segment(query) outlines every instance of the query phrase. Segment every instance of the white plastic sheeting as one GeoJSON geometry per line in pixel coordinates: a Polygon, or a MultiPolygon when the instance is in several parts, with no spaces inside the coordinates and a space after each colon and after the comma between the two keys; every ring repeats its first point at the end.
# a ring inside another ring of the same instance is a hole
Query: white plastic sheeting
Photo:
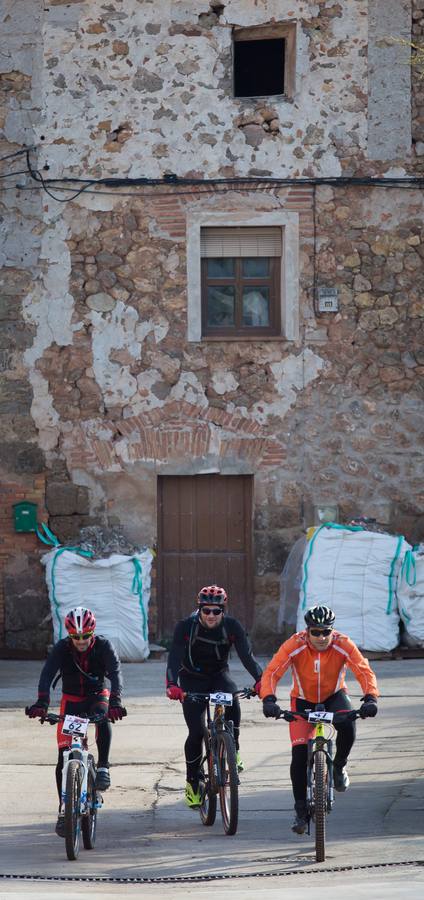
{"type": "Polygon", "coordinates": [[[96,632],[111,640],[122,661],[142,661],[149,656],[148,631],[148,607],[150,599],[152,552],[147,549],[130,557],[114,553],[109,558],[92,560],[68,548],[55,548],[41,558],[44,563],[51,607],[55,641],[65,636],[64,619],[68,611],[77,606],[86,606],[94,612],[97,622],[96,632]]]}
{"type": "Polygon", "coordinates": [[[285,626],[289,628],[295,626],[300,592],[302,581],[302,564],[305,548],[307,544],[306,536],[303,535],[296,541],[291,549],[284,566],[280,578],[280,604],[278,614],[277,625],[278,633],[282,632],[285,626]]]}
{"type": "Polygon", "coordinates": [[[410,546],[402,536],[395,536],[365,530],[358,526],[342,526],[329,523],[317,529],[306,545],[302,565],[302,582],[297,619],[297,630],[304,628],[304,614],[307,608],[318,604],[330,606],[337,615],[336,628],[350,637],[362,649],[388,651],[399,645],[399,613],[396,593],[397,581],[404,558],[410,546]]]}
{"type": "Polygon", "coordinates": [[[398,597],[400,615],[405,629],[402,638],[403,643],[411,647],[424,646],[424,543],[409,553],[402,568],[401,576],[399,580],[398,597]]]}

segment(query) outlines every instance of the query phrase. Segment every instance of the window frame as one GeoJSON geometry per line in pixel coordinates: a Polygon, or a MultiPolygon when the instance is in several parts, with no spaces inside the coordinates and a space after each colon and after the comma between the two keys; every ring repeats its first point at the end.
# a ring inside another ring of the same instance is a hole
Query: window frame
{"type": "Polygon", "coordinates": [[[242,275],[242,260],[250,257],[236,256],[238,257],[224,257],[235,259],[235,274],[233,278],[227,278],[209,277],[207,273],[208,260],[214,257],[201,257],[201,295],[202,317],[202,339],[213,336],[248,337],[277,336],[281,333],[280,308],[278,293],[278,288],[281,281],[281,257],[255,257],[255,259],[266,258],[270,260],[270,276],[266,277],[247,277],[242,275]],[[227,286],[231,284],[235,286],[235,324],[231,326],[213,326],[207,324],[208,304],[208,286],[227,286]],[[266,286],[270,289],[269,298],[269,316],[270,324],[266,326],[251,326],[243,325],[241,319],[243,308],[242,293],[244,287],[266,286]]]}
{"type": "Polygon", "coordinates": [[[265,212],[254,207],[252,197],[252,205],[249,210],[222,209],[213,211],[197,203],[187,210],[186,235],[187,270],[187,343],[198,343],[211,341],[240,341],[247,340],[282,341],[297,341],[299,337],[299,212],[293,210],[281,209],[265,212]],[[282,231],[282,249],[278,295],[280,306],[280,334],[259,336],[249,333],[245,335],[202,335],[201,270],[201,229],[205,227],[241,227],[239,226],[258,227],[279,226],[282,231]]]}
{"type": "Polygon", "coordinates": [[[235,94],[235,53],[232,54],[232,91],[234,99],[241,102],[257,97],[282,97],[293,98],[296,88],[296,22],[281,22],[273,24],[266,24],[255,26],[234,26],[232,32],[233,44],[241,41],[270,40],[283,39],[285,44],[284,51],[284,68],[283,77],[284,89],[283,93],[271,94],[245,95],[241,96],[235,94]]]}

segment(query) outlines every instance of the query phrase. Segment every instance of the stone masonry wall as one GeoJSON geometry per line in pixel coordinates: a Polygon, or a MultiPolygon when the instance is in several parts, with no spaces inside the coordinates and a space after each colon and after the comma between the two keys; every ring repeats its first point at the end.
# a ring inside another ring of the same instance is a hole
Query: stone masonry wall
{"type": "MultiPolygon", "coordinates": [[[[113,212],[80,211],[78,230],[69,240],[77,340],[71,350],[50,346],[37,363],[62,424],[58,448],[74,481],[97,486],[91,493],[91,514],[125,522],[133,538],[154,542],[156,535],[155,481],[158,473],[194,474],[216,467],[218,471],[255,471],[256,499],[255,528],[257,631],[261,635],[270,610],[275,610],[279,573],[287,551],[316,504],[338,502],[342,521],[358,513],[373,515],[390,528],[403,530],[413,542],[423,537],[422,450],[420,410],[424,370],[423,337],[422,197],[416,190],[323,187],[305,190],[295,203],[302,212],[301,245],[301,337],[299,342],[222,342],[218,356],[215,343],[186,344],[185,255],[184,226],[187,210],[200,202],[230,211],[240,206],[240,198],[219,190],[208,202],[200,195],[174,192],[169,202],[149,198],[123,206],[116,200],[113,212]],[[337,316],[314,314],[312,298],[313,282],[339,288],[341,307],[337,316]],[[316,264],[311,226],[316,221],[316,264]]],[[[248,195],[257,208],[291,202],[288,189],[266,196],[248,195]]]]}
{"type": "MultiPolygon", "coordinates": [[[[20,498],[35,500],[62,542],[70,541],[84,524],[122,524],[134,541],[154,544],[157,536],[156,480],[158,474],[254,473],[255,641],[264,648],[275,630],[279,573],[292,542],[311,521],[315,504],[338,503],[342,520],[358,513],[373,515],[414,542],[424,537],[422,476],[423,292],[423,202],[420,187],[294,184],[265,186],[258,177],[408,176],[422,171],[422,82],[413,73],[412,147],[386,159],[380,149],[370,157],[369,97],[388,122],[392,114],[379,87],[379,73],[368,71],[368,49],[373,46],[373,67],[379,65],[378,1],[230,0],[226,3],[115,0],[111,3],[19,0],[4,3],[0,86],[5,114],[1,123],[0,156],[33,144],[30,160],[46,177],[135,177],[253,178],[249,184],[148,185],[94,186],[77,198],[51,185],[52,198],[26,174],[11,177],[1,203],[7,227],[2,236],[3,288],[0,300],[0,423],[6,438],[0,452],[0,473],[6,497],[0,559],[3,566],[7,647],[39,649],[47,640],[46,626],[34,639],[34,622],[46,617],[48,607],[35,537],[13,534],[10,506],[20,498]],[[187,222],[197,211],[256,214],[290,211],[299,221],[299,337],[295,340],[191,342],[187,339],[187,222]],[[296,82],[293,96],[236,100],[231,92],[232,27],[275,22],[296,22],[296,82]],[[315,295],[319,285],[339,288],[339,313],[318,314],[315,295]]],[[[423,0],[403,0],[391,24],[404,36],[409,14],[416,38],[422,32],[423,0]]],[[[403,66],[405,48],[390,48],[392,76],[402,97],[408,95],[403,66]]],[[[400,117],[391,147],[400,147],[405,138],[400,117]]],[[[25,157],[16,157],[8,171],[26,169],[25,157]]]]}

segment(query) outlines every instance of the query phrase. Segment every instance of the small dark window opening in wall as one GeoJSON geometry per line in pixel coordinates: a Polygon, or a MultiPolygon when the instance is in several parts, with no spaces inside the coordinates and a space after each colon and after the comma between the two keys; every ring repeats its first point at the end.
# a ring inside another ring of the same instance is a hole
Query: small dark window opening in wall
{"type": "Polygon", "coordinates": [[[280,95],[285,93],[285,40],[281,38],[237,41],[234,44],[234,97],[246,97],[280,95]]]}

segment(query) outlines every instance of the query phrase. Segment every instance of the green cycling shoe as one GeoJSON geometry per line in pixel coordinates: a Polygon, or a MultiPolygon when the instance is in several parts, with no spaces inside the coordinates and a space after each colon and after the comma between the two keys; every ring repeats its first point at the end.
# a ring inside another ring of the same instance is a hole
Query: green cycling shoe
{"type": "Polygon", "coordinates": [[[198,809],[202,804],[202,793],[198,784],[196,791],[193,786],[190,782],[186,782],[185,793],[185,802],[188,807],[192,809],[198,809]]]}
{"type": "Polygon", "coordinates": [[[237,769],[239,773],[240,772],[244,771],[245,767],[245,766],[240,754],[240,751],[237,751],[236,756],[237,769]]]}

